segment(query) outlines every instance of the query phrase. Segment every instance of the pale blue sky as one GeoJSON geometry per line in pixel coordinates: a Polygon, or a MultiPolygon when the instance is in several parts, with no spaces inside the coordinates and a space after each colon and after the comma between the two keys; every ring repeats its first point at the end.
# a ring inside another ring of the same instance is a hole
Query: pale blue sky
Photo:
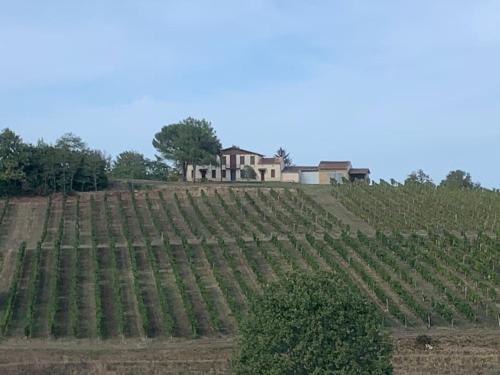
{"type": "Polygon", "coordinates": [[[438,181],[451,169],[463,168],[485,186],[500,187],[500,0],[343,1],[295,0],[208,1],[0,1],[0,127],[10,127],[29,142],[41,138],[51,141],[63,133],[71,131],[81,136],[92,146],[114,155],[126,149],[135,149],[152,157],[151,138],[162,126],[190,116],[211,120],[225,147],[234,144],[268,154],[282,146],[289,150],[296,164],[314,164],[321,160],[351,160],[355,166],[371,168],[375,179],[393,177],[401,181],[412,170],[422,168],[438,181]]]}

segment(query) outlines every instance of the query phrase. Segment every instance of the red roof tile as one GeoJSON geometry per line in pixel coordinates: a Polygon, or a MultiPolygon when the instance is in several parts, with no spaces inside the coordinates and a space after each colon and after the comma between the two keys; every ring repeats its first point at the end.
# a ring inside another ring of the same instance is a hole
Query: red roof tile
{"type": "Polygon", "coordinates": [[[319,164],[319,169],[322,170],[349,170],[351,167],[351,162],[349,161],[321,161],[319,164]]]}

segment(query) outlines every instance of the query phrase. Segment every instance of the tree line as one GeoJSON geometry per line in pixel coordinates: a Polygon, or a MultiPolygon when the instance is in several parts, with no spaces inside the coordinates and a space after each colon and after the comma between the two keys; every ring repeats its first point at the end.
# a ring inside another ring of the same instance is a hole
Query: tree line
{"type": "Polygon", "coordinates": [[[0,134],[0,195],[14,195],[27,194],[44,195],[56,192],[68,193],[74,191],[87,191],[103,189],[108,185],[107,171],[109,167],[109,160],[103,152],[88,148],[81,138],[71,134],[66,134],[61,137],[53,144],[49,144],[41,140],[34,144],[25,143],[20,136],[9,129],[4,129],[0,134]]]}
{"type": "MultiPolygon", "coordinates": [[[[71,133],[63,135],[52,145],[41,140],[34,144],[26,143],[10,129],[4,129],[0,134],[0,195],[39,194],[49,194],[54,192],[93,191],[108,187],[109,178],[120,179],[160,180],[168,181],[187,180],[187,165],[197,166],[210,164],[216,165],[222,146],[211,123],[207,120],[188,117],[180,122],[167,125],[154,135],[152,144],[158,153],[153,160],[136,151],[130,150],[122,152],[113,160],[102,151],[89,148],[81,138],[71,133]]],[[[480,184],[472,181],[470,174],[459,169],[449,173],[439,186],[470,189],[480,188],[480,184]]],[[[409,175],[404,184],[420,184],[436,186],[430,177],[420,169],[409,175]]],[[[290,154],[281,147],[275,155],[283,158],[285,166],[293,166],[290,154]]],[[[256,179],[255,170],[247,165],[242,176],[247,179],[256,179]]],[[[394,185],[398,185],[398,181],[390,180],[394,185]]]]}
{"type": "MultiPolygon", "coordinates": [[[[473,182],[470,173],[460,170],[454,170],[449,172],[445,178],[440,182],[439,187],[445,187],[455,189],[473,189],[482,188],[479,182],[473,182]]],[[[418,184],[430,186],[434,187],[437,186],[429,175],[425,173],[422,169],[420,169],[409,174],[405,181],[405,185],[418,184]]],[[[397,184],[396,180],[392,180],[393,184],[397,184]]]]}

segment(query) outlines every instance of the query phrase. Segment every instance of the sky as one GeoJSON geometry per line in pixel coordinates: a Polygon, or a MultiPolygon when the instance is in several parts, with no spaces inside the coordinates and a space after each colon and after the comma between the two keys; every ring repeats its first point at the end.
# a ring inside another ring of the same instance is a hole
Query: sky
{"type": "Polygon", "coordinates": [[[95,1],[0,1],[0,128],[9,127],[30,143],[42,138],[51,143],[64,133],[72,132],[82,137],[91,147],[101,149],[114,156],[125,150],[135,150],[153,158],[152,138],[162,127],[190,116],[211,121],[223,145],[235,145],[269,155],[284,146],[297,165],[316,165],[321,160],[351,160],[355,167],[369,167],[374,178],[403,180],[410,171],[422,168],[438,183],[450,170],[464,169],[485,187],[500,188],[500,0],[377,0],[319,1],[315,0],[95,1]]]}

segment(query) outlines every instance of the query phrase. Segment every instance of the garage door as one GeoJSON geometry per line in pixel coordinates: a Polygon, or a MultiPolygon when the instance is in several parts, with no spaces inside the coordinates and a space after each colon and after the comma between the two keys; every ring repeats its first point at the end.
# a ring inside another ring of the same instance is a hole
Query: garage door
{"type": "Polygon", "coordinates": [[[317,171],[302,171],[300,175],[300,182],[304,184],[319,184],[319,172],[317,171]]]}

